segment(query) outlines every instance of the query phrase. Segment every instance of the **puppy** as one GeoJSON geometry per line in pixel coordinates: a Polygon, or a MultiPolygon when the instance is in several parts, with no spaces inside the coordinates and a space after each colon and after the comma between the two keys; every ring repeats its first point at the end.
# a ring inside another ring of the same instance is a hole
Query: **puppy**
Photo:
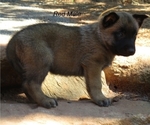
{"type": "Polygon", "coordinates": [[[97,22],[92,24],[79,27],[73,27],[65,26],[57,24],[46,23],[33,25],[27,27],[16,33],[9,42],[6,51],[8,60],[11,62],[14,67],[20,74],[24,82],[22,83],[25,93],[29,99],[35,101],[37,104],[46,108],[57,107],[57,101],[44,95],[41,89],[41,85],[46,76],[48,72],[68,76],[74,75],[75,76],[84,76],[86,81],[87,90],[93,102],[100,106],[109,106],[111,103],[110,99],[106,98],[103,94],[101,90],[102,86],[101,81],[101,72],[106,66],[110,65],[116,55],[129,56],[135,54],[135,41],[138,30],[142,23],[147,17],[146,15],[138,15],[136,14],[132,15],[128,13],[124,12],[111,12],[104,16],[101,16],[97,22]]]}

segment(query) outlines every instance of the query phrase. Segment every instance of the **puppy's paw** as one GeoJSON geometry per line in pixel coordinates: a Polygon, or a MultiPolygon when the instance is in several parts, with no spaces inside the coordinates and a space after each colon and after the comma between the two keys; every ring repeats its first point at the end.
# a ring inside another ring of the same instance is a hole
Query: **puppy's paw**
{"type": "Polygon", "coordinates": [[[39,105],[45,108],[49,108],[47,109],[52,108],[56,108],[54,107],[58,106],[57,100],[52,98],[50,98],[46,97],[48,98],[43,99],[41,103],[39,105]]]}
{"type": "Polygon", "coordinates": [[[107,98],[100,100],[99,100],[94,101],[97,105],[102,107],[106,107],[110,106],[112,102],[111,99],[107,98]]]}

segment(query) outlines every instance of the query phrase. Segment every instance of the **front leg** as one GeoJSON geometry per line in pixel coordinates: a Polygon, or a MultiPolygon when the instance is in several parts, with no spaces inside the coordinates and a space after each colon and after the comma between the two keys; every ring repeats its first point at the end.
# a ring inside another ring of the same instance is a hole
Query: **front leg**
{"type": "Polygon", "coordinates": [[[87,66],[85,65],[83,65],[85,78],[86,82],[87,90],[91,98],[96,104],[100,106],[104,106],[106,107],[110,105],[111,104],[111,100],[105,97],[103,94],[101,88],[102,90],[101,78],[101,74],[102,68],[99,64],[95,63],[93,65],[93,63],[87,66]]]}

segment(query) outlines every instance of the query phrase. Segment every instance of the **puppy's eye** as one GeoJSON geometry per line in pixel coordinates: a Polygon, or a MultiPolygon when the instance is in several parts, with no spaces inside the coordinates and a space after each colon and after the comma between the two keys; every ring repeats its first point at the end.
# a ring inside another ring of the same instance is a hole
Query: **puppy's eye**
{"type": "Polygon", "coordinates": [[[118,38],[123,38],[125,35],[125,33],[123,32],[118,32],[117,35],[118,38]]]}

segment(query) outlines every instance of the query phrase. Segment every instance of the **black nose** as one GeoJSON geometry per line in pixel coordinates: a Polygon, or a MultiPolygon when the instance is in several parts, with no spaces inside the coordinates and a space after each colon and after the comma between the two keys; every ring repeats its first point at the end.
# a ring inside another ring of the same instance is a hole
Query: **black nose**
{"type": "Polygon", "coordinates": [[[135,53],[135,49],[133,48],[128,48],[126,51],[126,55],[133,55],[135,53]]]}

